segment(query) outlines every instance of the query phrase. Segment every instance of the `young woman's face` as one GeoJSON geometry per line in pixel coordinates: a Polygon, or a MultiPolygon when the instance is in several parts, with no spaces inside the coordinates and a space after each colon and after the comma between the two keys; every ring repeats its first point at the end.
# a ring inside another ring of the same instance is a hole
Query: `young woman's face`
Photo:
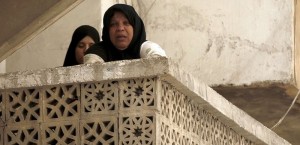
{"type": "Polygon", "coordinates": [[[112,43],[117,49],[121,50],[125,50],[129,45],[133,37],[133,27],[129,22],[125,15],[123,13],[119,12],[115,12],[112,18],[111,19],[109,29],[109,33],[110,39],[112,43]]]}
{"type": "Polygon", "coordinates": [[[75,49],[75,56],[76,60],[78,63],[79,64],[83,64],[83,60],[84,54],[87,49],[94,44],[95,44],[94,40],[89,36],[85,36],[82,40],[79,41],[75,49]]]}

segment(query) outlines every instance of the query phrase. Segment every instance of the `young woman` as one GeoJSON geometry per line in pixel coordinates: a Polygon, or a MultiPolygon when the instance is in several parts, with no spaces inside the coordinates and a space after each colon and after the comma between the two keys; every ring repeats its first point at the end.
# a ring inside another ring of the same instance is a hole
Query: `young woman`
{"type": "Polygon", "coordinates": [[[85,52],[88,48],[94,44],[99,42],[100,41],[100,37],[98,32],[95,28],[88,25],[82,25],[75,30],[72,36],[72,38],[68,49],[66,54],[63,66],[71,66],[76,65],[83,64],[83,57],[85,52]]]}

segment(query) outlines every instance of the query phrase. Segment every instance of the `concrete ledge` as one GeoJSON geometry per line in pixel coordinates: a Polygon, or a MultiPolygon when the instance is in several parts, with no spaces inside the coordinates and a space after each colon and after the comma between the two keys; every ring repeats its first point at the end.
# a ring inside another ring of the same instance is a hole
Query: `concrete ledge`
{"type": "Polygon", "coordinates": [[[211,113],[235,131],[251,140],[252,141],[258,144],[286,145],[290,144],[285,140],[246,113],[235,106],[207,85],[196,78],[185,72],[176,64],[167,58],[151,58],[153,59],[129,60],[119,61],[102,64],[88,64],[76,66],[45,69],[33,71],[26,71],[4,74],[0,75],[0,89],[22,88],[27,87],[39,87],[51,85],[63,84],[112,80],[119,80],[133,78],[157,76],[171,84],[183,93],[190,97],[202,105],[204,109],[211,113]]]}
{"type": "Polygon", "coordinates": [[[66,67],[51,68],[47,69],[33,70],[24,71],[2,74],[0,74],[0,89],[18,88],[27,87],[35,87],[47,85],[65,84],[72,83],[87,82],[107,80],[113,80],[125,78],[134,78],[148,76],[153,76],[166,74],[168,71],[169,63],[167,58],[159,58],[155,59],[128,60],[113,62],[102,64],[89,64],[66,67]]]}

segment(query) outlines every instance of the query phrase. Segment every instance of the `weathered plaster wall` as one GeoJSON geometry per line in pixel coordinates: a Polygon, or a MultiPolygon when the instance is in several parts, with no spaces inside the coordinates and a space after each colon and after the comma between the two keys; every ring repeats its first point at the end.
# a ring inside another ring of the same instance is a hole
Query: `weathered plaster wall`
{"type": "Polygon", "coordinates": [[[101,13],[101,5],[99,0],[87,0],[82,3],[42,32],[33,39],[23,47],[21,48],[12,55],[6,59],[6,72],[12,72],[22,70],[27,70],[45,68],[53,67],[62,66],[67,49],[71,40],[72,35],[74,30],[80,25],[87,24],[93,26],[100,31],[101,13]]]}
{"type": "Polygon", "coordinates": [[[248,0],[244,1],[236,0],[228,0],[224,1],[214,0],[207,1],[207,0],[194,1],[190,0],[185,1],[177,0],[152,0],[148,1],[136,1],[135,5],[140,6],[139,11],[144,20],[147,27],[147,34],[148,38],[160,44],[166,51],[168,56],[174,59],[188,71],[210,85],[221,84],[232,84],[237,85],[246,84],[250,84],[254,82],[273,81],[287,82],[293,78],[293,12],[294,2],[289,0],[263,0],[248,0]]]}

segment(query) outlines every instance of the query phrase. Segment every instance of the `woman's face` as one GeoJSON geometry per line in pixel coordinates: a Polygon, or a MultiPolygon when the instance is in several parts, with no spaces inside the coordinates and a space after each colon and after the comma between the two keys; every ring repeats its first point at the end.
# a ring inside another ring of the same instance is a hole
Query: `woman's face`
{"type": "Polygon", "coordinates": [[[87,49],[94,44],[95,44],[94,40],[89,36],[85,36],[82,40],[79,41],[75,49],[75,56],[76,60],[78,63],[79,64],[83,64],[83,60],[84,54],[87,49]]]}
{"type": "Polygon", "coordinates": [[[117,49],[121,50],[125,50],[129,45],[133,37],[133,28],[124,14],[120,12],[115,12],[113,16],[110,21],[109,32],[110,39],[112,43],[117,49]]]}

